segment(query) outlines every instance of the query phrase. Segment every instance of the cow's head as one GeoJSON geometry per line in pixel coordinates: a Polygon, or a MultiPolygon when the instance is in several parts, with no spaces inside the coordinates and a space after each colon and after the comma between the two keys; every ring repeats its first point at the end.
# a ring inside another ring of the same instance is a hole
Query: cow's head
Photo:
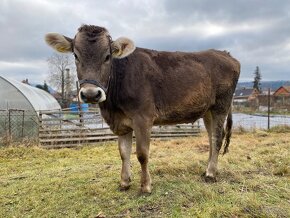
{"type": "Polygon", "coordinates": [[[74,39],[67,37],[57,33],[50,33],[45,36],[45,41],[58,52],[67,53],[73,53],[75,58],[75,62],[77,69],[77,73],[80,84],[80,89],[79,96],[81,101],[88,103],[99,103],[106,100],[107,89],[109,84],[111,71],[112,61],[113,58],[123,58],[132,53],[135,49],[135,45],[130,39],[122,37],[114,41],[112,41],[108,32],[105,28],[91,25],[84,25],[79,28],[74,39]]]}

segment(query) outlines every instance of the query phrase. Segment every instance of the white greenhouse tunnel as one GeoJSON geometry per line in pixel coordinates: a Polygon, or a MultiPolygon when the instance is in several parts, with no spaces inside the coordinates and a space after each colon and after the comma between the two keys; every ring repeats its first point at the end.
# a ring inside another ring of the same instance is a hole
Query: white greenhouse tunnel
{"type": "Polygon", "coordinates": [[[48,110],[57,110],[61,109],[59,104],[54,97],[45,91],[31,86],[15,80],[6,78],[0,75],[0,110],[7,110],[11,109],[35,111],[38,115],[39,111],[48,110]]]}

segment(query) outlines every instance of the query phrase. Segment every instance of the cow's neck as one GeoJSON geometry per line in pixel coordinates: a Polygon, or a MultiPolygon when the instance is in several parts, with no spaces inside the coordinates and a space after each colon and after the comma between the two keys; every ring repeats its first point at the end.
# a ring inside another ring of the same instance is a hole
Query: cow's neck
{"type": "Polygon", "coordinates": [[[125,69],[127,61],[126,58],[124,59],[114,59],[112,65],[113,63],[110,85],[108,90],[107,95],[106,101],[103,102],[99,104],[101,111],[101,113],[103,117],[110,127],[112,128],[122,115],[122,111],[120,110],[119,103],[119,98],[121,87],[122,81],[124,78],[125,69]]]}
{"type": "Polygon", "coordinates": [[[113,59],[112,67],[111,72],[111,80],[108,89],[106,101],[105,101],[100,104],[100,108],[113,110],[117,108],[118,108],[119,98],[119,90],[120,92],[122,82],[124,78],[125,69],[127,60],[126,59],[113,59]]]}

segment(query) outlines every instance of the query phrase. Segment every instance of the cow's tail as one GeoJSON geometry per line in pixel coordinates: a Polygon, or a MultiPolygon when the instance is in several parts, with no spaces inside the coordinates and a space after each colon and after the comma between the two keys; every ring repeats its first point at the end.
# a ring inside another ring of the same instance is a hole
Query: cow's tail
{"type": "Polygon", "coordinates": [[[224,146],[223,146],[224,148],[223,155],[227,153],[228,153],[229,149],[229,146],[232,133],[232,127],[233,123],[232,118],[232,105],[229,110],[228,116],[227,117],[226,124],[224,132],[224,146]]]}

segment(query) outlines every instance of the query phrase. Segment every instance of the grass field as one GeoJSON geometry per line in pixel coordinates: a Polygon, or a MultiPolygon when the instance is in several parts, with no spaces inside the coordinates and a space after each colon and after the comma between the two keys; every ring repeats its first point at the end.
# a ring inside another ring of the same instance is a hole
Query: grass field
{"type": "Polygon", "coordinates": [[[280,132],[264,132],[260,131],[253,133],[234,133],[229,153],[224,156],[220,156],[218,182],[213,184],[206,184],[201,176],[207,166],[208,148],[208,141],[204,132],[201,136],[167,141],[153,141],[151,145],[150,169],[153,180],[153,193],[147,197],[139,195],[139,165],[134,154],[132,154],[132,163],[133,179],[131,189],[125,192],[119,192],[118,187],[121,162],[115,142],[92,146],[87,146],[77,149],[47,150],[32,146],[0,147],[0,217],[290,217],[290,133],[280,132]]]}

